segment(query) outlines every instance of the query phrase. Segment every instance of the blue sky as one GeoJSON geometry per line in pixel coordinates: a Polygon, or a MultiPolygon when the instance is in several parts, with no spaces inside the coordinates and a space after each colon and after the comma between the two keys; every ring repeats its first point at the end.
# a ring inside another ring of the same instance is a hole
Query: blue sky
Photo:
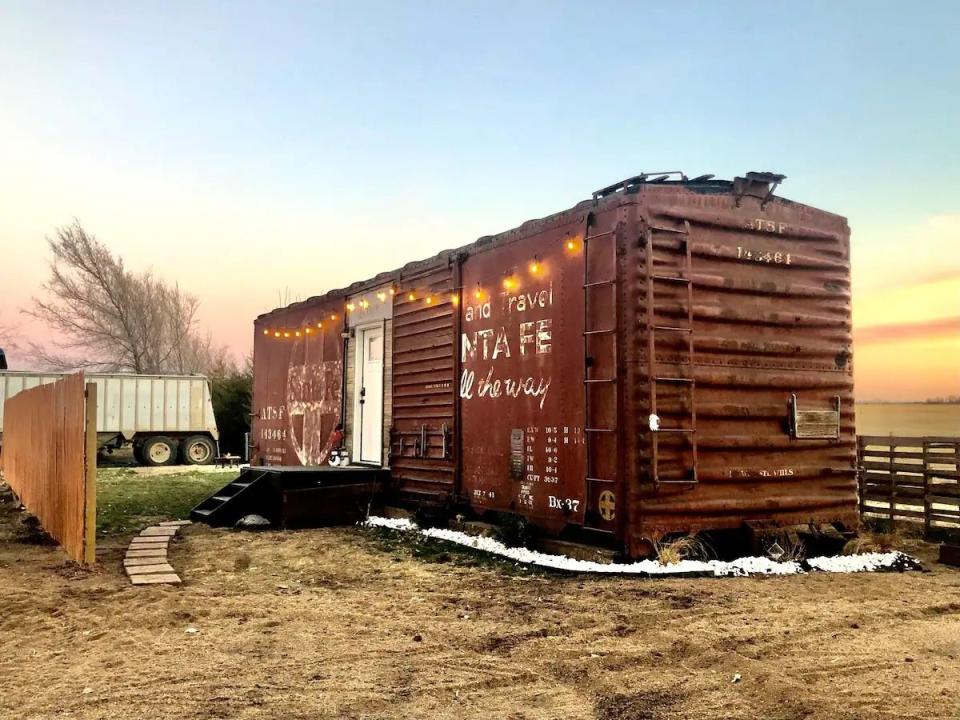
{"type": "Polygon", "coordinates": [[[0,156],[7,160],[0,181],[0,243],[23,250],[36,273],[0,269],[18,305],[28,300],[43,276],[43,235],[76,216],[135,265],[152,267],[201,295],[214,335],[245,350],[252,316],[277,304],[279,290],[303,297],[567,207],[601,186],[643,170],[679,169],[728,177],[753,169],[785,173],[783,195],[849,216],[854,232],[854,258],[859,288],[879,287],[959,261],[955,253],[960,217],[960,52],[957,48],[960,2],[779,2],[738,3],[439,3],[96,3],[6,2],[0,9],[0,156]],[[904,247],[904,238],[932,225],[939,228],[922,254],[904,247]],[[224,278],[245,291],[230,297],[224,278]]]}

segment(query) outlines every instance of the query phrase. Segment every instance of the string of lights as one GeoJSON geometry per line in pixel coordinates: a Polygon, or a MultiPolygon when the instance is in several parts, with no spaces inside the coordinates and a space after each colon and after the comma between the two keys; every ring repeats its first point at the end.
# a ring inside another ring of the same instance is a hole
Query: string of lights
{"type": "MultiPolygon", "coordinates": [[[[428,306],[441,305],[445,299],[455,307],[460,305],[461,292],[466,292],[465,288],[439,292],[428,288],[401,288],[396,285],[384,290],[378,290],[372,295],[373,301],[366,296],[351,299],[343,305],[343,318],[366,311],[376,303],[385,304],[388,299],[398,295],[410,303],[420,302],[428,306]]],[[[320,320],[296,327],[268,327],[261,330],[264,336],[279,340],[296,339],[323,334],[328,329],[338,328],[337,321],[341,318],[338,314],[332,313],[320,320]]],[[[515,292],[521,288],[521,279],[515,267],[504,272],[501,284],[504,291],[515,292]]],[[[529,262],[526,269],[531,277],[541,277],[547,274],[547,266],[541,258],[535,255],[529,262]]],[[[475,302],[483,302],[490,297],[490,292],[478,282],[470,294],[475,302]]],[[[582,246],[579,237],[569,237],[564,240],[564,250],[569,254],[578,253],[582,246]]]]}

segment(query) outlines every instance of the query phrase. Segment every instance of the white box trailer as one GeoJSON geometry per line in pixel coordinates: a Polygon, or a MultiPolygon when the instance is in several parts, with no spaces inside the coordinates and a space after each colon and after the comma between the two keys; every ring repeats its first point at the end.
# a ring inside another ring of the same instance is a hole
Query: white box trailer
{"type": "MultiPolygon", "coordinates": [[[[169,465],[180,461],[187,464],[208,464],[215,460],[219,435],[214,415],[208,378],[201,376],[145,375],[85,373],[87,381],[97,384],[97,422],[98,444],[101,449],[110,452],[127,444],[132,444],[134,456],[139,463],[147,465],[169,465]]],[[[22,371],[0,371],[0,443],[2,443],[4,401],[22,391],[61,379],[65,374],[22,371]]]]}

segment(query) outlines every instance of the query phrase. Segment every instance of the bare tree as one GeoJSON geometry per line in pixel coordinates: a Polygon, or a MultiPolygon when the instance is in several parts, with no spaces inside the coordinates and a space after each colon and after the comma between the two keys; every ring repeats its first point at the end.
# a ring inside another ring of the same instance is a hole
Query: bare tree
{"type": "Polygon", "coordinates": [[[26,313],[45,322],[56,331],[58,338],[52,348],[31,344],[31,351],[38,362],[55,369],[83,368],[140,373],[186,373],[205,372],[217,352],[210,338],[200,336],[196,329],[197,298],[147,272],[135,273],[126,269],[122,260],[76,222],[58,229],[55,238],[47,238],[53,257],[50,266],[50,277],[43,287],[46,298],[33,298],[33,305],[26,313]]]}
{"type": "Polygon", "coordinates": [[[17,330],[16,326],[0,321],[0,347],[5,347],[9,349],[15,346],[16,342],[16,336],[17,330]]]}

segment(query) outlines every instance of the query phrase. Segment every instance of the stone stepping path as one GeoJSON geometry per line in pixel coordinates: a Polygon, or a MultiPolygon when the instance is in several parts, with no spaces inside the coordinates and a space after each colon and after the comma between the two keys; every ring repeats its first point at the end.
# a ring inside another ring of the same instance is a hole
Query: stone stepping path
{"type": "Polygon", "coordinates": [[[167,552],[170,539],[174,537],[181,527],[192,524],[188,519],[164,522],[147,528],[131,541],[123,562],[125,571],[134,585],[166,584],[179,584],[181,580],[167,560],[167,552]]]}

